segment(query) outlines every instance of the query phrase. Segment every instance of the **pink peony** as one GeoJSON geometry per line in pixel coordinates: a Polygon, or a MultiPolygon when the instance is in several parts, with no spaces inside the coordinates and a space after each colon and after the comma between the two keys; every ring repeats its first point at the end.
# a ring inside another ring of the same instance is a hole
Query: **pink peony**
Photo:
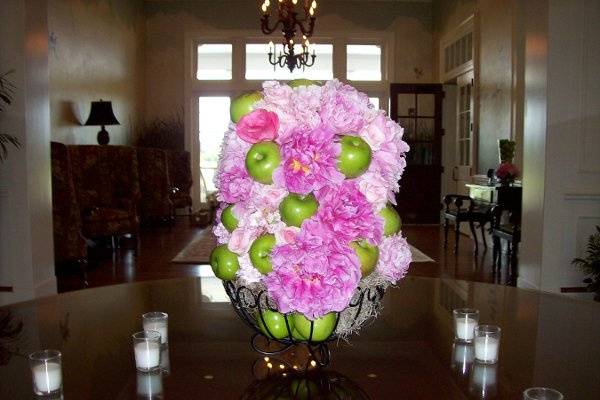
{"type": "Polygon", "coordinates": [[[385,237],[379,247],[379,258],[376,270],[378,272],[388,281],[393,284],[394,284],[405,276],[412,261],[412,255],[408,244],[401,234],[397,234],[389,237],[385,237]]]}
{"type": "Polygon", "coordinates": [[[274,182],[278,185],[284,187],[289,191],[294,193],[305,194],[318,190],[327,185],[336,185],[344,181],[344,176],[337,168],[337,157],[340,151],[340,145],[334,142],[334,136],[332,132],[319,126],[316,130],[308,132],[297,131],[290,135],[288,142],[282,144],[281,149],[283,164],[274,174],[274,182]]]}
{"type": "Polygon", "coordinates": [[[320,114],[323,124],[337,134],[357,133],[362,129],[366,122],[363,114],[369,110],[369,103],[367,95],[359,92],[350,86],[336,80],[329,81],[322,87],[322,105],[320,114]]]}
{"type": "Polygon", "coordinates": [[[301,234],[295,243],[273,248],[272,259],[274,270],[263,280],[270,295],[275,301],[280,312],[286,313],[295,311],[303,314],[308,318],[312,319],[320,317],[332,311],[341,311],[347,307],[357,286],[361,276],[360,265],[357,256],[349,247],[315,246],[308,236],[301,234]]]}
{"type": "Polygon", "coordinates": [[[244,164],[242,163],[218,174],[216,178],[219,191],[217,195],[218,200],[228,203],[235,203],[244,200],[248,198],[253,184],[253,180],[249,176],[244,164]]]}
{"type": "Polygon", "coordinates": [[[279,123],[279,119],[276,113],[262,109],[256,109],[250,113],[243,116],[239,121],[236,127],[236,132],[241,139],[249,143],[256,143],[262,141],[274,140],[278,136],[279,123]]]}
{"type": "Polygon", "coordinates": [[[340,186],[324,188],[316,194],[319,206],[316,218],[331,234],[339,243],[345,244],[358,239],[366,239],[372,244],[378,245],[381,241],[383,232],[383,220],[375,215],[373,206],[358,189],[356,182],[346,180],[340,186]]]}
{"type": "Polygon", "coordinates": [[[369,202],[373,203],[377,211],[381,210],[384,207],[388,200],[391,192],[388,187],[387,183],[380,175],[372,173],[366,173],[357,178],[357,180],[359,189],[369,202]]]}

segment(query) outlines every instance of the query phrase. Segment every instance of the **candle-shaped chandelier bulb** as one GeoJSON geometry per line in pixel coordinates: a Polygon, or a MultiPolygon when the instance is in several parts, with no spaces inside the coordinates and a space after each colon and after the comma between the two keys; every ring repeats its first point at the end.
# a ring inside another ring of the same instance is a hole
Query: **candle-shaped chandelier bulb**
{"type": "Polygon", "coordinates": [[[267,35],[271,34],[281,26],[283,50],[278,56],[274,54],[273,47],[269,42],[269,62],[274,66],[287,67],[292,73],[295,68],[303,68],[312,66],[316,57],[313,45],[313,54],[309,55],[310,47],[310,42],[308,39],[312,37],[316,18],[315,13],[318,1],[314,0],[278,0],[277,7],[277,19],[273,25],[270,24],[270,15],[269,8],[271,0],[264,0],[261,7],[262,12],[261,25],[262,32],[267,35]],[[302,51],[298,54],[295,53],[294,45],[296,42],[302,45],[302,51]],[[304,15],[295,8],[303,8],[304,15]],[[300,34],[296,41],[296,33],[300,34]]]}

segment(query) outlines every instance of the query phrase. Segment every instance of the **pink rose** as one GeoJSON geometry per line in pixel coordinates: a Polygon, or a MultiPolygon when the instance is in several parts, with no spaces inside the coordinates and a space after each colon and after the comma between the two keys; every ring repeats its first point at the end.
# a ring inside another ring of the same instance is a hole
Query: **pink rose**
{"type": "Polygon", "coordinates": [[[360,191],[366,198],[369,202],[374,203],[376,210],[379,210],[384,207],[388,199],[388,194],[389,190],[387,186],[387,182],[379,175],[374,173],[366,173],[361,176],[358,181],[358,186],[360,191]]]}
{"type": "Polygon", "coordinates": [[[300,228],[293,226],[287,226],[283,223],[279,224],[274,231],[275,238],[278,245],[291,244],[295,243],[297,235],[300,233],[300,228]]]}
{"type": "Polygon", "coordinates": [[[246,253],[249,249],[251,244],[257,236],[257,230],[253,228],[236,228],[232,233],[228,245],[229,250],[240,255],[246,253]]]}
{"type": "Polygon", "coordinates": [[[249,143],[256,143],[258,142],[272,140],[276,138],[278,134],[279,124],[279,119],[276,113],[262,109],[257,109],[242,117],[239,121],[236,127],[236,132],[241,139],[249,143]]]}

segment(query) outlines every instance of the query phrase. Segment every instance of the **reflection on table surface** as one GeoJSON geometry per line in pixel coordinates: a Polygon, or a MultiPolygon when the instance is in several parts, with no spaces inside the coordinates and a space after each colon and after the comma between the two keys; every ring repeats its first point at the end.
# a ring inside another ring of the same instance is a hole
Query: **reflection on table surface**
{"type": "Polygon", "coordinates": [[[26,354],[44,348],[59,349],[63,355],[64,399],[115,399],[150,398],[149,391],[157,398],[187,399],[316,398],[326,398],[415,399],[453,399],[476,398],[517,399],[526,387],[549,386],[562,391],[567,399],[600,399],[600,381],[596,378],[600,367],[600,304],[502,286],[451,280],[409,277],[385,294],[383,313],[348,341],[330,344],[332,362],[325,371],[309,371],[303,376],[288,365],[276,373],[257,373],[256,363],[264,363],[262,356],[252,351],[249,343],[251,332],[237,317],[225,299],[222,286],[208,275],[195,278],[146,282],[83,290],[0,308],[0,399],[31,399],[31,380],[26,354]],[[480,323],[498,324],[503,329],[499,363],[491,366],[475,363],[471,346],[453,343],[452,309],[467,306],[480,309],[480,323]],[[153,375],[138,374],[135,369],[131,345],[131,334],[141,329],[141,313],[156,310],[169,313],[169,345],[163,352],[163,371],[153,375]]]}

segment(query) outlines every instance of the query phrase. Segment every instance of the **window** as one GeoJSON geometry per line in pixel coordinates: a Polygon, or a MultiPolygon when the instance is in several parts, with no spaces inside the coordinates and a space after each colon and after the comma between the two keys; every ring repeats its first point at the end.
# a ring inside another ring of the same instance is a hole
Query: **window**
{"type": "Polygon", "coordinates": [[[211,192],[216,190],[213,180],[216,169],[222,141],[229,124],[230,118],[229,110],[230,106],[230,97],[203,96],[199,98],[199,131],[200,153],[200,168],[202,176],[203,191],[211,192]]]}
{"type": "MultiPolygon", "coordinates": [[[[268,58],[268,44],[270,40],[277,42],[281,36],[273,35],[269,37],[257,36],[255,31],[239,32],[224,31],[185,39],[187,48],[185,66],[186,121],[192,121],[192,126],[186,126],[186,147],[191,153],[193,186],[192,195],[195,207],[205,198],[207,194],[216,189],[213,181],[223,136],[230,122],[229,111],[230,101],[242,92],[260,90],[262,81],[275,79],[284,81],[302,78],[321,81],[337,78],[350,81],[353,86],[367,94],[373,107],[389,109],[389,84],[385,77],[390,67],[383,60],[393,60],[393,56],[386,54],[388,33],[382,32],[377,33],[372,31],[356,32],[361,38],[349,42],[345,32],[316,37],[310,48],[315,50],[316,58],[313,66],[290,73],[288,68],[270,65],[268,58]]],[[[283,51],[282,45],[277,43],[275,53],[283,51]]],[[[294,49],[300,53],[301,44],[294,49]]]]}
{"type": "Polygon", "coordinates": [[[379,81],[382,79],[381,66],[381,46],[377,45],[347,45],[347,79],[355,81],[379,81]]]}
{"type": "MultiPolygon", "coordinates": [[[[246,44],[246,61],[245,78],[249,80],[265,80],[269,79],[288,80],[303,78],[317,80],[327,80],[333,78],[333,45],[329,44],[314,44],[309,47],[315,50],[317,56],[314,65],[302,71],[298,71],[290,72],[289,69],[271,65],[268,61],[268,56],[269,46],[266,44],[246,44]]],[[[278,55],[283,51],[283,47],[280,43],[275,46],[275,54],[278,55]]],[[[302,49],[301,45],[297,44],[294,48],[296,53],[300,53],[302,49]]]]}
{"type": "Polygon", "coordinates": [[[369,97],[369,98],[370,103],[375,107],[373,108],[379,109],[380,101],[379,97],[369,97]]]}
{"type": "Polygon", "coordinates": [[[232,44],[202,44],[197,46],[197,71],[196,76],[198,80],[232,80],[232,44]]]}

